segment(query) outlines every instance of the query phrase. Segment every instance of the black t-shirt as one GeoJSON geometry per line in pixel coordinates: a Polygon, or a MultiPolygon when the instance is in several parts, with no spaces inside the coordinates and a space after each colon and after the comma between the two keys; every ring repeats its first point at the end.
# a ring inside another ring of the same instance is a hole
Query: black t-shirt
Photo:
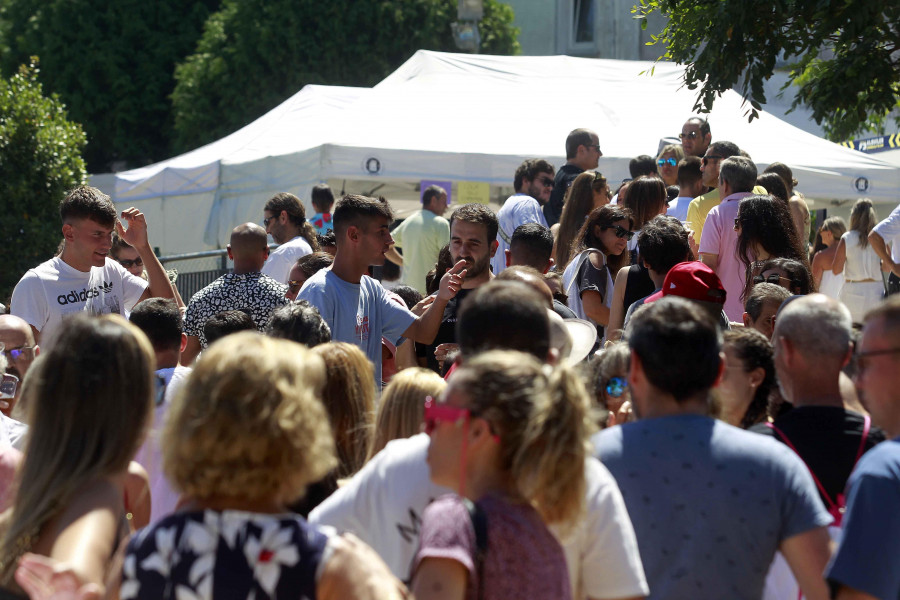
{"type": "MultiPolygon", "coordinates": [[[[864,428],[864,415],[838,407],[824,406],[801,406],[794,409],[777,418],[774,424],[790,441],[806,464],[819,480],[832,500],[836,502],[838,494],[843,493],[848,479],[854,467],[864,428]]],[[[866,451],[887,438],[880,428],[871,426],[865,445],[866,451]]],[[[783,442],[780,436],[764,424],[758,424],[749,429],[754,432],[770,435],[783,442]]],[[[829,505],[823,497],[824,504],[829,505]]]]}
{"type": "Polygon", "coordinates": [[[652,294],[656,291],[656,287],[649,275],[648,269],[640,264],[632,264],[629,268],[623,300],[624,306],[623,314],[627,313],[629,307],[636,301],[652,294]]]}
{"type": "MultiPolygon", "coordinates": [[[[450,300],[445,307],[441,323],[437,334],[432,344],[416,344],[416,352],[418,357],[425,357],[429,368],[440,374],[441,374],[440,366],[434,355],[435,350],[438,345],[445,343],[456,343],[456,329],[457,316],[459,309],[467,296],[476,290],[474,289],[460,289],[455,297],[450,300]]],[[[444,367],[450,367],[448,362],[444,367]]]]}
{"type": "Polygon", "coordinates": [[[565,194],[572,182],[583,170],[576,166],[567,163],[560,167],[555,176],[554,187],[548,202],[543,206],[543,211],[548,227],[558,223],[561,216],[565,194]]]}

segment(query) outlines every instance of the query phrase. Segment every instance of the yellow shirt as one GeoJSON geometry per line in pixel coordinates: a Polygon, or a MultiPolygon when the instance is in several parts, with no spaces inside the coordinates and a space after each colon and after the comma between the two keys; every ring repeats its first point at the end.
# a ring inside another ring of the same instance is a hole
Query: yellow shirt
{"type": "MultiPolygon", "coordinates": [[[[698,197],[691,201],[688,208],[686,222],[690,223],[692,228],[695,242],[699,246],[704,225],[707,217],[712,208],[719,205],[721,201],[718,189],[714,189],[698,197]]],[[[752,194],[765,194],[769,193],[763,187],[756,185],[752,190],[752,194]]]]}

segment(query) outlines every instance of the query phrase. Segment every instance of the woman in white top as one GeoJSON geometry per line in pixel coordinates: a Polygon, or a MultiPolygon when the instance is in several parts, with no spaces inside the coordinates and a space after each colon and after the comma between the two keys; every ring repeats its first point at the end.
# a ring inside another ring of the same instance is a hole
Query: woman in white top
{"type": "Polygon", "coordinates": [[[861,198],[853,207],[850,220],[850,230],[845,233],[838,244],[831,271],[836,275],[843,272],[844,284],[839,295],[839,300],[847,306],[855,323],[861,323],[866,312],[879,303],[884,293],[880,259],[868,243],[868,235],[877,222],[877,216],[870,200],[861,198]]]}
{"type": "Polygon", "coordinates": [[[839,295],[844,279],[843,274],[833,274],[832,268],[839,241],[848,228],[841,217],[830,217],[823,222],[819,230],[818,236],[825,248],[816,252],[812,262],[812,273],[818,291],[835,299],[839,299],[839,295]]]}

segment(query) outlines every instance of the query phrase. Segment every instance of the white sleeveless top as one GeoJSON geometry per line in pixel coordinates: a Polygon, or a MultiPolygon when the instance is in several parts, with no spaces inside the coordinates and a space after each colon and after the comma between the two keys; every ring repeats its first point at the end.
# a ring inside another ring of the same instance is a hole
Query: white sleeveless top
{"type": "Polygon", "coordinates": [[[859,231],[848,231],[841,236],[846,248],[846,263],[844,267],[843,274],[845,281],[857,281],[869,279],[877,281],[881,281],[880,259],[869,244],[864,248],[859,245],[859,231]]]}
{"type": "Polygon", "coordinates": [[[844,282],[844,276],[843,273],[835,275],[830,268],[823,270],[822,276],[819,288],[819,292],[828,296],[834,299],[838,299],[839,294],[844,282]]]}

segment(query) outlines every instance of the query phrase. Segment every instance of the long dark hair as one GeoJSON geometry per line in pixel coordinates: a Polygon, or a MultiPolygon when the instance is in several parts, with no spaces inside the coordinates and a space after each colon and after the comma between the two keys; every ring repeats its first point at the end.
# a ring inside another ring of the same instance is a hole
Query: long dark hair
{"type": "Polygon", "coordinates": [[[654,217],[665,212],[668,200],[665,183],[658,177],[654,175],[638,177],[630,183],[624,203],[624,207],[630,210],[634,217],[633,227],[638,231],[650,220],[654,217]]]}
{"type": "Polygon", "coordinates": [[[809,263],[807,254],[802,248],[788,205],[770,195],[752,195],[741,200],[736,220],[740,228],[738,240],[738,256],[746,270],[745,285],[741,296],[742,300],[746,299],[753,284],[754,271],[751,266],[755,258],[752,254],[756,244],[767,252],[771,258],[789,258],[802,263],[809,269],[809,263]]]}
{"type": "Polygon", "coordinates": [[[556,263],[563,267],[567,265],[572,255],[572,247],[580,228],[594,207],[594,192],[608,192],[608,186],[606,178],[597,171],[587,171],[577,176],[568,190],[559,223],[557,238],[556,263]]]}
{"type": "Polygon", "coordinates": [[[596,227],[603,229],[611,227],[617,221],[625,220],[629,221],[629,229],[633,229],[634,219],[629,209],[618,205],[606,205],[591,211],[578,233],[573,244],[572,253],[573,258],[586,249],[593,248],[601,251],[607,258],[607,262],[611,274],[616,273],[620,267],[624,266],[629,262],[630,256],[626,251],[617,256],[610,255],[600,240],[594,233],[596,227]]]}

